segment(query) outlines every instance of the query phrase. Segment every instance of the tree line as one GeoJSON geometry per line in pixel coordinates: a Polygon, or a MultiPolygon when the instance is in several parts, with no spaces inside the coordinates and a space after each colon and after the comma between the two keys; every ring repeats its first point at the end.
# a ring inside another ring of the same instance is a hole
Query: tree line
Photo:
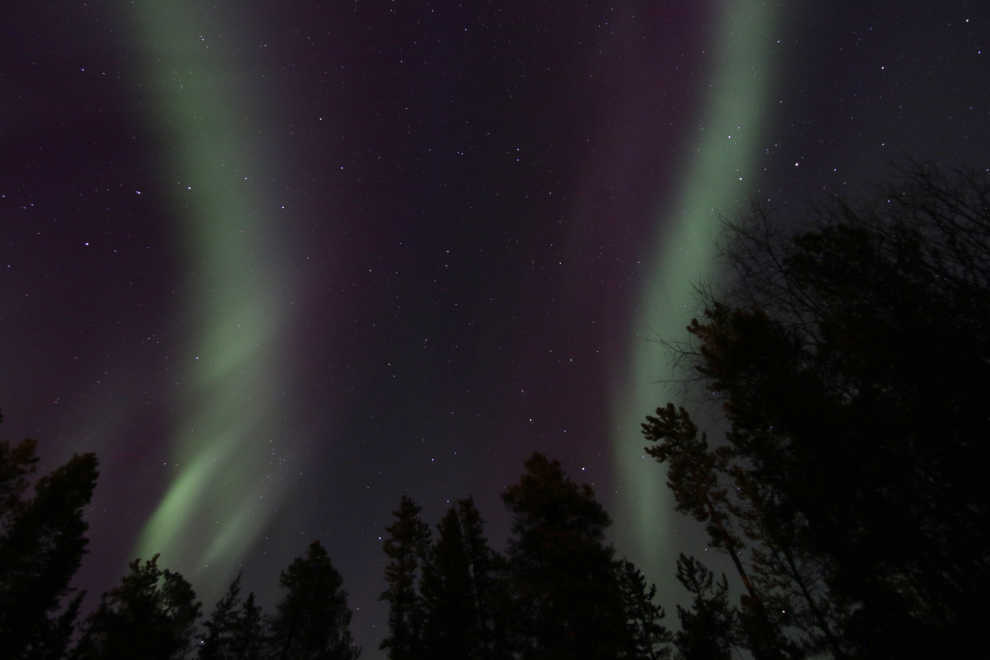
{"type": "Polygon", "coordinates": [[[703,288],[704,313],[688,327],[688,340],[670,345],[706,396],[723,410],[729,432],[711,444],[684,409],[668,403],[643,425],[649,453],[667,466],[667,482],[675,494],[677,509],[705,524],[711,545],[728,554],[745,589],[738,606],[729,601],[727,586],[693,558],[681,557],[677,575],[694,596],[692,609],[682,614],[679,651],[687,658],[728,658],[742,648],[756,658],[883,658],[990,657],[981,633],[990,611],[990,491],[985,486],[990,460],[990,182],[987,171],[952,170],[925,163],[908,163],[858,201],[837,196],[814,205],[796,220],[758,203],[741,219],[727,223],[721,257],[735,277],[718,291],[703,288]]]}
{"type": "MultiPolygon", "coordinates": [[[[605,539],[611,520],[589,486],[574,483],[555,460],[533,453],[520,480],[501,495],[513,523],[504,553],[491,548],[472,498],[457,500],[431,529],[413,498],[402,497],[383,541],[388,630],[379,647],[393,660],[440,659],[514,660],[603,659],[765,660],[984,657],[980,625],[990,612],[990,492],[983,485],[990,457],[990,181],[985,173],[910,163],[859,201],[835,196],[794,219],[761,204],[726,225],[721,255],[733,277],[724,285],[699,289],[703,310],[684,339],[665,342],[690,375],[686,391],[722,411],[728,430],[710,442],[685,408],[667,404],[642,424],[648,453],[662,464],[678,510],[705,525],[710,546],[729,556],[743,591],[732,593],[727,578],[683,553],[672,568],[692,602],[677,608],[678,629],[669,632],[653,585],[605,539]]],[[[34,482],[36,444],[0,442],[0,658],[48,659],[356,659],[360,653],[349,632],[351,614],[340,576],[318,540],[280,574],[281,597],[272,613],[264,613],[251,594],[242,597],[239,575],[205,620],[192,587],[180,574],[158,567],[158,557],[132,561],[120,585],[103,594],[95,610],[81,618],[82,595],[69,587],[87,545],[83,515],[98,478],[96,456],[83,454],[34,482]]]]}
{"type": "MultiPolygon", "coordinates": [[[[505,555],[493,550],[484,534],[484,521],[470,498],[460,500],[444,514],[433,535],[412,498],[402,496],[382,547],[389,560],[381,599],[389,604],[388,633],[379,647],[395,660],[474,658],[492,660],[526,657],[662,658],[669,654],[670,634],[660,622],[665,613],[655,602],[656,591],[630,561],[617,558],[604,533],[612,521],[588,485],[578,486],[566,476],[559,462],[534,453],[519,483],[507,489],[502,496],[515,521],[505,555]]],[[[147,659],[152,660],[356,660],[360,654],[348,628],[352,617],[342,579],[321,543],[316,540],[279,575],[283,593],[272,614],[265,614],[252,593],[242,595],[240,573],[201,626],[202,607],[191,584],[179,574],[158,566],[158,556],[131,562],[120,584],[102,595],[94,611],[80,619],[82,595],[69,586],[87,547],[83,509],[89,502],[98,477],[95,455],[83,454],[37,481],[33,498],[24,497],[37,461],[35,442],[0,443],[0,655],[4,659],[85,660],[147,659]]]]}
{"type": "Polygon", "coordinates": [[[483,535],[483,522],[471,498],[459,500],[444,514],[433,537],[430,527],[419,518],[420,508],[409,498],[403,496],[383,547],[390,560],[386,570],[387,589],[381,596],[389,605],[389,634],[380,645],[393,660],[448,659],[507,660],[511,658],[602,658],[655,660],[669,655],[671,635],[663,625],[664,611],[655,601],[656,589],[629,560],[617,558],[614,546],[606,542],[605,531],[612,521],[588,485],[577,485],[566,476],[559,462],[536,453],[526,462],[523,477],[501,495],[512,518],[511,535],[504,555],[493,550],[483,535]]]}

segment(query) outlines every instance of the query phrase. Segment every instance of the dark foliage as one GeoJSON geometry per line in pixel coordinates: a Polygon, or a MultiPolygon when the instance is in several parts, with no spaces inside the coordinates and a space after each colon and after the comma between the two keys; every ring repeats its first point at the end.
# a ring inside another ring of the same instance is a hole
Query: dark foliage
{"type": "Polygon", "coordinates": [[[390,635],[382,645],[395,657],[465,660],[546,659],[660,660],[669,656],[672,636],[661,623],[665,612],[655,603],[656,591],[630,561],[614,559],[615,549],[605,541],[605,531],[611,521],[588,485],[578,486],[565,475],[560,463],[534,453],[519,483],[508,488],[502,497],[515,518],[507,558],[492,550],[483,534],[483,522],[471,499],[460,500],[443,515],[432,545],[429,530],[419,518],[419,507],[403,496],[384,548],[391,560],[385,575],[390,587],[382,596],[390,603],[390,635]]]}
{"type": "Polygon", "coordinates": [[[121,660],[137,658],[148,660],[177,660],[183,658],[189,650],[201,606],[192,587],[180,574],[158,568],[156,555],[142,564],[138,558],[131,563],[121,585],[103,594],[98,609],[87,617],[82,637],[74,653],[76,660],[121,660]]]}
{"type": "Polygon", "coordinates": [[[729,660],[732,656],[736,614],[728,601],[728,584],[725,576],[715,583],[713,574],[696,559],[681,554],[677,563],[677,578],[693,597],[691,608],[687,609],[677,606],[677,611],[682,629],[676,633],[675,640],[678,652],[684,660],[729,660]]]}
{"type": "Polygon", "coordinates": [[[450,508],[437,527],[438,536],[423,567],[421,589],[425,611],[424,646],[429,656],[438,660],[450,660],[482,656],[482,639],[475,585],[471,569],[471,562],[464,539],[459,513],[456,506],[450,508]]]}
{"type": "Polygon", "coordinates": [[[349,629],[352,613],[347,604],[347,594],[342,588],[342,580],[319,541],[314,541],[308,548],[305,556],[296,558],[280,575],[280,585],[286,592],[278,604],[270,625],[271,656],[280,660],[356,660],[361,650],[354,645],[349,629]]]}
{"type": "Polygon", "coordinates": [[[483,533],[483,522],[472,499],[461,499],[447,511],[437,528],[438,535],[423,564],[420,585],[424,608],[424,652],[428,658],[458,660],[468,658],[490,660],[510,657],[508,649],[508,630],[510,614],[510,596],[506,579],[507,564],[503,557],[491,549],[483,533]]]}
{"type": "Polygon", "coordinates": [[[605,530],[612,522],[588,485],[578,486],[565,475],[560,464],[536,453],[525,463],[526,471],[519,483],[506,489],[503,499],[514,518],[507,552],[516,619],[516,629],[522,658],[544,659],[560,658],[577,659],[618,658],[629,648],[627,612],[613,547],[605,542],[605,530]]]}
{"type": "Polygon", "coordinates": [[[644,576],[631,561],[624,559],[616,564],[625,611],[626,628],[625,635],[625,645],[619,657],[641,660],[661,660],[670,656],[670,643],[673,637],[661,622],[665,615],[663,608],[654,602],[656,595],[656,585],[648,585],[644,576]]]}
{"type": "Polygon", "coordinates": [[[36,471],[35,440],[25,440],[16,446],[0,441],[0,658],[62,658],[72,635],[82,594],[66,602],[72,591],[68,584],[79,567],[88,541],[84,535],[89,527],[82,517],[83,509],[90,501],[97,478],[97,460],[93,454],[75,455],[68,463],[36,481],[33,499],[24,499],[29,477],[36,471]]]}
{"type": "Polygon", "coordinates": [[[240,588],[241,574],[239,573],[225,594],[216,605],[209,619],[204,625],[206,633],[201,640],[198,651],[198,660],[260,660],[265,657],[268,639],[261,610],[255,603],[253,592],[242,602],[240,596],[240,588]]]}
{"type": "Polygon", "coordinates": [[[471,569],[472,599],[478,620],[474,623],[480,647],[474,656],[483,660],[501,660],[510,657],[509,631],[511,616],[511,596],[508,589],[507,572],[508,566],[504,557],[492,549],[484,535],[484,522],[475,506],[472,498],[457,500],[457,508],[466,552],[471,569]]]}
{"type": "Polygon", "coordinates": [[[418,518],[421,508],[406,496],[402,496],[398,510],[393,513],[395,520],[387,530],[388,536],[384,543],[384,550],[390,561],[387,567],[385,576],[388,587],[380,597],[389,604],[389,635],[381,642],[380,649],[387,649],[391,660],[413,660],[424,657],[424,634],[425,612],[423,601],[417,587],[422,565],[427,559],[430,543],[430,528],[418,518]]]}
{"type": "Polygon", "coordinates": [[[958,656],[979,645],[980,624],[990,613],[990,494],[980,485],[990,463],[990,323],[990,183],[985,175],[913,164],[863,202],[834,199],[815,208],[809,222],[789,235],[767,208],[756,207],[746,219],[729,227],[726,257],[740,278],[724,297],[709,296],[704,316],[688,328],[696,343],[684,354],[710,392],[722,401],[730,426],[726,445],[714,450],[698,439],[685,413],[663,408],[645,426],[648,439],[661,442],[649,450],[672,467],[669,476],[680,509],[708,523],[713,543],[737,557],[743,537],[749,542],[752,591],[739,619],[752,641],[767,635],[754,630],[769,624],[788,655],[787,640],[797,640],[804,654],[829,653],[836,657],[906,657],[958,656]]]}

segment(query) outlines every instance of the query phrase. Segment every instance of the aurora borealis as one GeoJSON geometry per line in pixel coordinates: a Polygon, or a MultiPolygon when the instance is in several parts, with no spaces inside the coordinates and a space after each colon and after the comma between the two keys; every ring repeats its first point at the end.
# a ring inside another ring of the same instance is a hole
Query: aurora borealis
{"type": "Polygon", "coordinates": [[[135,551],[144,557],[160,552],[178,562],[200,565],[242,557],[266,522],[273,506],[259,501],[278,502],[281,493],[269,459],[283,449],[271,440],[277,429],[272,402],[277,401],[282,384],[272,364],[284,358],[272,340],[292,315],[285,299],[291,295],[279,270],[278,221],[264,173],[264,153],[249,129],[259,120],[244,116],[248,102],[239,88],[241,75],[222,41],[221,25],[196,25],[192,4],[150,2],[134,6],[132,20],[139,59],[153,90],[150,97],[163,113],[162,141],[175,147],[170,169],[179,179],[173,194],[191,287],[187,308],[191,313],[188,345],[195,356],[184,355],[180,376],[188,384],[179,405],[188,426],[174,429],[171,446],[176,468],[165,493],[145,527],[135,551]],[[245,498],[237,486],[253,483],[251,497],[245,498]],[[201,531],[215,525],[207,535],[201,531]]]}
{"type": "Polygon", "coordinates": [[[76,451],[97,451],[102,474],[89,518],[92,542],[79,581],[96,594],[115,583],[128,559],[162,552],[162,564],[187,575],[208,608],[241,566],[248,586],[270,604],[279,570],[318,537],[342,573],[355,613],[353,630],[367,657],[377,657],[383,617],[381,534],[402,493],[417,499],[432,523],[452,499],[473,494],[498,547],[509,527],[499,496],[534,449],[559,458],[572,476],[592,484],[616,522],[612,540],[656,580],[669,611],[674,603],[671,555],[696,547],[702,533],[671,510],[660,468],[643,456],[638,424],[657,406],[677,397],[665,354],[651,336],[677,337],[695,312],[692,286],[718,275],[711,258],[720,215],[732,215],[758,196],[786,208],[881,173],[888,162],[909,157],[990,167],[990,9],[981,3],[725,2],[230,2],[208,7],[192,0],[13,3],[0,12],[0,154],[0,401],[4,438],[36,437],[48,470],[76,451]]]}
{"type": "Polygon", "coordinates": [[[674,528],[672,501],[665,487],[655,479],[655,466],[643,461],[640,427],[643,410],[650,410],[658,394],[655,383],[673,381],[677,376],[668,365],[669,356],[643,339],[679,337],[695,313],[695,286],[713,277],[711,262],[720,223],[720,209],[734,208],[746,193],[745,181],[753,175],[751,155],[759,142],[767,83],[772,35],[778,32],[776,12],[761,3],[740,3],[720,7],[714,30],[719,35],[714,46],[711,85],[701,104],[700,123],[689,143],[695,148],[685,156],[686,171],[680,189],[666,199],[657,199],[655,244],[647,255],[651,266],[643,273],[629,340],[631,355],[625,387],[613,418],[615,425],[611,440],[616,466],[628,491],[623,506],[632,516],[636,547],[645,563],[657,569],[670,561],[674,548],[665,530],[674,528]]]}

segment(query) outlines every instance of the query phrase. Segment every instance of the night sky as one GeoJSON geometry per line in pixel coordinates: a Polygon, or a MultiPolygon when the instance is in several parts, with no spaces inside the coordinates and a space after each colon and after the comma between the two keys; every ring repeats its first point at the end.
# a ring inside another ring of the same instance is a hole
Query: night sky
{"type": "Polygon", "coordinates": [[[37,438],[47,472],[76,452],[97,451],[102,473],[88,518],[92,543],[77,582],[97,595],[118,581],[128,560],[162,552],[161,563],[191,580],[208,611],[239,567],[270,609],[277,595],[277,574],[315,538],[324,542],[350,593],[355,637],[372,659],[385,632],[382,536],[402,493],[415,498],[432,524],[455,498],[473,495],[499,549],[510,525],[499,498],[534,450],[560,459],[574,479],[590,483],[615,520],[611,539],[656,581],[670,613],[680,594],[671,581],[677,550],[704,553],[701,527],[675,513],[659,467],[643,454],[639,425],[653,409],[679,396],[655,337],[678,338],[697,307],[691,285],[718,276],[711,259],[719,214],[734,216],[754,196],[793,210],[826,191],[851,190],[907,158],[990,168],[990,4],[958,1],[515,1],[92,1],[5,2],[0,12],[0,395],[3,439],[37,438]]]}

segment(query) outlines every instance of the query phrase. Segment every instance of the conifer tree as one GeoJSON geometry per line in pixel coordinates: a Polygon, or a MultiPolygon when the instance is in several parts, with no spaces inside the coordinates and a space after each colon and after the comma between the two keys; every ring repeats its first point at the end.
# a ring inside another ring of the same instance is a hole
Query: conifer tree
{"type": "Polygon", "coordinates": [[[615,569],[618,573],[625,610],[627,630],[625,635],[626,645],[619,657],[629,660],[662,660],[670,656],[670,643],[674,637],[661,622],[665,615],[663,608],[654,602],[657,590],[655,585],[647,586],[645,577],[631,561],[624,559],[616,562],[615,569]]]}
{"type": "Polygon", "coordinates": [[[342,588],[342,579],[319,541],[313,541],[304,556],[296,558],[280,575],[280,585],[286,592],[278,604],[270,625],[271,634],[270,639],[271,656],[279,660],[356,660],[361,650],[355,646],[349,629],[352,613],[347,604],[347,594],[342,588]]]}
{"type": "Polygon", "coordinates": [[[470,561],[463,537],[460,518],[456,506],[452,506],[437,525],[437,537],[422,568],[421,589],[425,621],[423,638],[424,648],[430,657],[436,660],[458,660],[477,657],[481,647],[476,598],[474,592],[470,561]]]}
{"type": "Polygon", "coordinates": [[[103,594],[97,610],[89,615],[85,623],[82,637],[73,654],[75,660],[130,660],[137,657],[146,660],[179,660],[185,656],[190,646],[201,606],[192,587],[180,574],[157,568],[158,554],[143,563],[137,558],[129,566],[129,573],[124,576],[121,585],[103,594]]]}
{"type": "Polygon", "coordinates": [[[979,485],[990,466],[990,418],[985,410],[990,391],[990,331],[985,318],[990,305],[990,178],[987,174],[912,163],[861,201],[836,197],[813,208],[809,218],[778,220],[773,210],[757,204],[743,220],[728,225],[725,259],[739,277],[719,294],[706,292],[704,314],[688,328],[692,341],[681,352],[709,393],[723,404],[729,426],[725,446],[711,451],[669,405],[648,422],[646,433],[666,446],[653,454],[670,465],[668,476],[681,509],[708,523],[712,539],[739,562],[742,537],[751,547],[745,572],[753,589],[738,619],[754,653],[770,639],[799,641],[800,649],[779,646],[784,653],[863,658],[961,656],[982,644],[982,623],[990,613],[985,595],[990,589],[990,494],[979,485]]]}
{"type": "Polygon", "coordinates": [[[612,522],[595,497],[590,485],[579,486],[566,477],[559,462],[535,453],[525,464],[526,472],[517,484],[509,487],[503,494],[503,499],[513,518],[508,555],[522,658],[584,660],[617,658],[627,646],[627,621],[621,586],[615,570],[614,548],[605,542],[605,530],[612,522]]]}
{"type": "Polygon", "coordinates": [[[240,582],[242,576],[239,572],[225,594],[217,603],[209,619],[203,624],[207,634],[200,640],[198,651],[198,660],[226,660],[229,656],[229,647],[232,637],[234,624],[237,614],[236,608],[239,604],[240,582]]]}
{"type": "MultiPolygon", "coordinates": [[[[742,601],[744,606],[737,620],[743,624],[747,645],[756,660],[782,660],[785,647],[789,645],[782,632],[779,617],[771,617],[764,599],[771,593],[760,593],[744,567],[740,555],[745,546],[734,524],[741,526],[749,539],[755,539],[754,531],[759,519],[754,510],[756,492],[751,487],[742,495],[740,486],[747,481],[744,473],[729,467],[735,453],[729,445],[710,449],[705,433],[698,437],[698,429],[684,409],[676,410],[671,403],[664,409],[658,409],[656,417],[648,416],[642,432],[649,441],[660,441],[645,451],[662,463],[668,463],[667,484],[674,493],[678,511],[691,515],[701,522],[705,522],[711,545],[726,552],[730,557],[747,591],[742,601]],[[730,471],[737,477],[737,488],[729,489],[730,471]],[[734,490],[738,496],[730,499],[729,490],[734,490]]],[[[766,562],[760,562],[757,568],[766,568],[766,562]]],[[[757,554],[758,559],[765,559],[765,554],[757,554]]],[[[782,537],[774,540],[783,542],[782,537]]]]}
{"type": "Polygon", "coordinates": [[[62,657],[72,636],[82,594],[67,602],[66,598],[73,590],[68,584],[79,567],[88,541],[84,535],[89,527],[82,517],[83,509],[90,501],[98,475],[95,454],[75,455],[65,464],[37,481],[32,499],[24,499],[30,477],[36,470],[35,440],[26,440],[16,445],[0,441],[0,657],[41,659],[62,657]]]}
{"type": "Polygon", "coordinates": [[[423,648],[429,658],[440,658],[489,660],[508,657],[507,623],[509,600],[505,560],[489,546],[483,531],[483,522],[471,498],[458,500],[446,513],[437,527],[437,537],[421,567],[420,591],[424,609],[423,648]]]}
{"type": "Polygon", "coordinates": [[[387,649],[391,660],[418,660],[425,657],[423,643],[425,613],[422,598],[417,587],[423,563],[427,557],[430,544],[430,529],[419,517],[420,508],[406,495],[401,497],[399,509],[393,513],[395,520],[386,530],[388,536],[384,543],[384,550],[390,561],[386,568],[386,581],[389,587],[381,594],[381,600],[389,602],[389,633],[380,645],[381,650],[387,649]]]}
{"type": "Polygon", "coordinates": [[[240,596],[240,584],[242,576],[239,572],[225,594],[216,605],[209,619],[204,625],[206,632],[199,645],[198,654],[199,660],[260,660],[266,648],[266,638],[261,611],[254,601],[254,594],[250,593],[242,603],[240,596]]]}
{"type": "Polygon", "coordinates": [[[240,660],[263,660],[265,656],[265,651],[268,647],[268,639],[262,608],[255,603],[255,596],[252,591],[243,603],[240,614],[234,622],[234,632],[230,645],[231,657],[240,660]]]}
{"type": "Polygon", "coordinates": [[[736,614],[728,600],[728,583],[724,573],[719,581],[715,583],[713,573],[696,559],[681,554],[677,563],[677,578],[693,597],[691,609],[676,606],[681,628],[675,635],[675,643],[680,657],[684,660],[730,660],[734,643],[735,621],[736,614]]]}
{"type": "Polygon", "coordinates": [[[503,556],[491,548],[484,534],[484,522],[471,497],[457,500],[457,510],[459,515],[465,547],[471,572],[471,582],[477,620],[475,624],[480,642],[480,650],[476,657],[486,660],[502,660],[511,656],[509,635],[511,598],[508,583],[507,562],[503,556]]]}

